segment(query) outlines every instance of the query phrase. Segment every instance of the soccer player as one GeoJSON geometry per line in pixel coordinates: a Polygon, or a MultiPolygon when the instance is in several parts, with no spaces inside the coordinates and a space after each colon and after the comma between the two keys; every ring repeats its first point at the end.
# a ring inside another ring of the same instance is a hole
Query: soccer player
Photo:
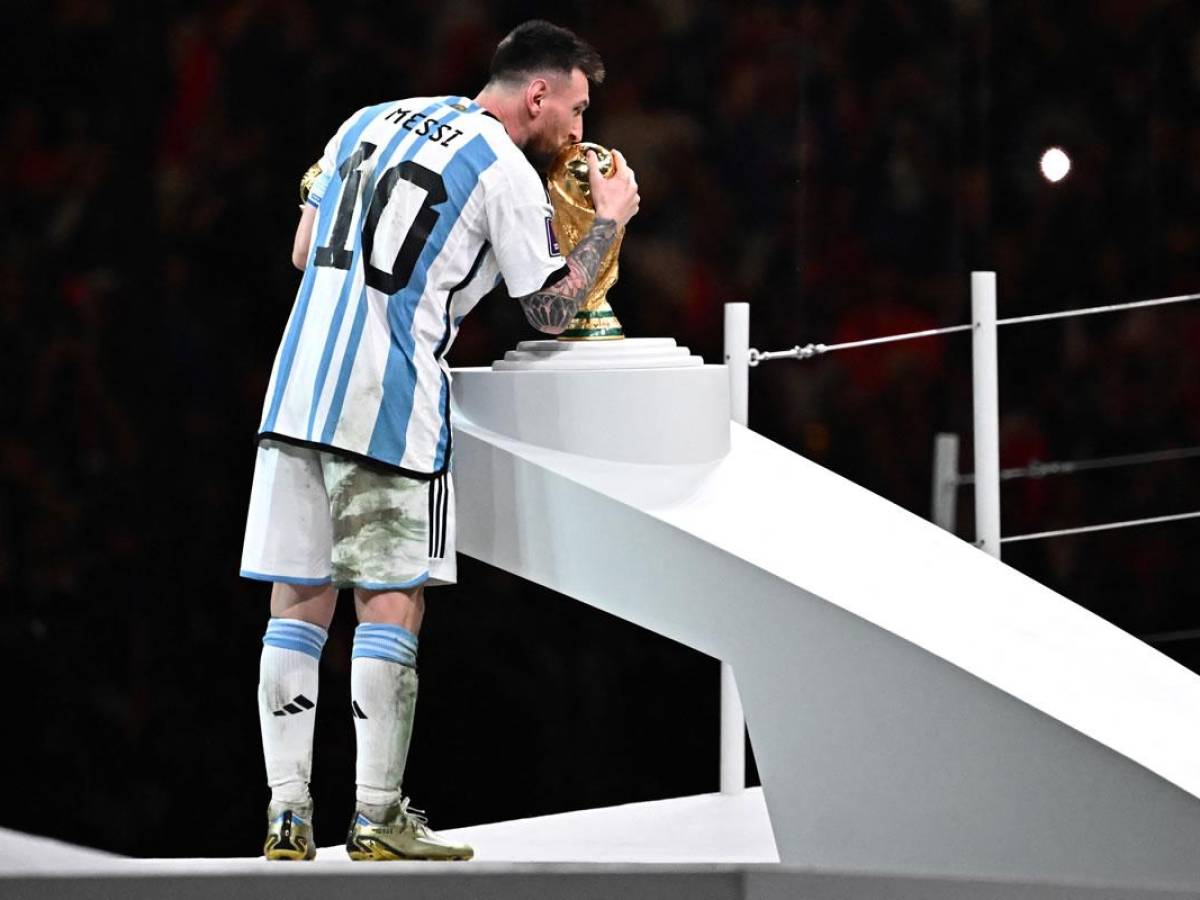
{"type": "Polygon", "coordinates": [[[496,48],[488,83],[474,100],[458,96],[418,97],[366,107],[347,119],[329,142],[313,176],[297,229],[291,259],[304,273],[273,367],[264,407],[240,574],[273,583],[261,660],[258,699],[270,800],[265,854],[268,859],[310,859],[315,856],[309,788],[319,660],[340,588],[352,588],[359,623],[353,641],[350,704],[356,730],[356,809],[346,844],[352,859],[470,859],[473,849],[437,836],[401,792],[417,694],[417,652],[426,586],[455,582],[448,350],[466,314],[501,281],[535,328],[556,335],[571,321],[595,280],[602,257],[640,203],[633,173],[617,153],[617,174],[602,178],[594,154],[587,155],[596,222],[568,257],[559,256],[551,228],[552,211],[539,173],[564,146],[580,140],[590,84],[603,81],[604,67],[596,51],[571,32],[543,21],[529,21],[514,29],[496,48]]]}

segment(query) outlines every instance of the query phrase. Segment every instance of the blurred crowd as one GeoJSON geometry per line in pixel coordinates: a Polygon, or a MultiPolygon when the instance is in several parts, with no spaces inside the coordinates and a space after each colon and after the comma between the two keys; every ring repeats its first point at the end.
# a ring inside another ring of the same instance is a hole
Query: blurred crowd
{"type": "MultiPolygon", "coordinates": [[[[262,395],[298,279],[289,261],[299,178],[350,111],[389,97],[478,91],[494,44],[517,22],[540,15],[580,30],[604,55],[610,78],[594,91],[584,136],[621,149],[639,173],[643,210],[630,227],[611,301],[630,335],[671,336],[718,363],[724,301],[750,301],[753,345],[763,350],[884,335],[968,321],[968,271],[997,270],[1001,316],[1200,291],[1200,8],[1186,0],[1113,0],[1044,4],[1029,0],[834,0],[561,4],[451,0],[432,15],[423,4],[250,0],[155,4],[150,10],[110,0],[54,0],[25,8],[0,40],[16,85],[0,106],[4,216],[0,261],[4,429],[0,430],[0,589],[7,595],[0,644],[9,678],[28,687],[36,717],[21,722],[28,785],[4,806],[1,824],[65,836],[65,803],[89,830],[79,841],[142,854],[251,853],[263,791],[252,693],[267,590],[235,577],[262,395]],[[197,800],[248,824],[188,844],[168,827],[181,805],[197,800]],[[1054,144],[1071,154],[1073,171],[1056,186],[1039,177],[1038,155],[1054,144]]],[[[716,670],[683,649],[577,610],[503,575],[469,566],[470,577],[428,626],[458,659],[424,662],[483,706],[511,710],[549,689],[558,726],[529,715],[527,727],[586,773],[494,745],[479,749],[452,696],[434,697],[420,719],[458,759],[490,753],[537,791],[444,792],[438,825],[713,788],[716,670]],[[655,727],[673,743],[653,770],[655,727]],[[668,774],[680,742],[696,752],[668,774]],[[648,679],[676,687],[645,697],[648,679]],[[504,647],[520,624],[519,653],[504,647]]],[[[1200,444],[1200,308],[1187,305],[1005,329],[1000,338],[1003,466],[1200,444]]],[[[970,341],[962,335],[760,367],[752,373],[751,427],[923,516],[929,514],[933,435],[958,432],[970,471],[970,341]]],[[[1006,560],[1129,630],[1142,635],[1197,626],[1187,524],[1006,547],[1006,560]]],[[[1194,463],[1177,463],[1005,484],[1005,534],[1200,509],[1194,463]]],[[[529,334],[518,308],[498,293],[471,315],[450,358],[457,365],[484,365],[529,334]]],[[[343,760],[352,734],[329,709],[324,749],[343,760]]],[[[413,764],[435,782],[439,764],[417,742],[413,764]]],[[[969,492],[962,492],[959,534],[972,538],[969,492]]],[[[344,678],[336,635],[325,667],[344,678]]],[[[479,708],[483,723],[503,727],[504,712],[479,708]]]]}

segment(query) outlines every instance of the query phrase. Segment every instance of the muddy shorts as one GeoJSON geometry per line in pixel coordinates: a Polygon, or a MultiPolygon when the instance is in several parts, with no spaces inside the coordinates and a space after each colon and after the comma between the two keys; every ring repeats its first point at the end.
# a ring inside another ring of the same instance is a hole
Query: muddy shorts
{"type": "Polygon", "coordinates": [[[241,567],[241,576],[264,581],[384,590],[452,583],[456,581],[453,490],[450,473],[428,481],[386,472],[328,452],[264,440],[258,447],[241,567]]]}

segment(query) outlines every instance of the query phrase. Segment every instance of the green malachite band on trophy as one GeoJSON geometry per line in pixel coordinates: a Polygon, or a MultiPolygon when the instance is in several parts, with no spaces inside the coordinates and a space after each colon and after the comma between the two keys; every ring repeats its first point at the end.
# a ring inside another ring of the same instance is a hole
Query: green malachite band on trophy
{"type": "Polygon", "coordinates": [[[558,340],[585,340],[592,339],[607,340],[624,339],[624,330],[606,302],[600,308],[592,310],[580,310],[572,320],[568,327],[558,336],[558,340]]]}
{"type": "Polygon", "coordinates": [[[605,329],[603,330],[583,330],[565,331],[556,337],[557,339],[566,341],[575,340],[624,340],[624,334],[622,329],[605,329]]]}

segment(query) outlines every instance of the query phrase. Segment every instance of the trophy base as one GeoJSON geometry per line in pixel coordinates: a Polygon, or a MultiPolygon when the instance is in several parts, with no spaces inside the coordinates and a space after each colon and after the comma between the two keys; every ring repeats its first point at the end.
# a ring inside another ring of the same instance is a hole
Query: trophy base
{"type": "Polygon", "coordinates": [[[592,310],[580,310],[567,328],[555,340],[562,341],[623,340],[625,335],[622,327],[606,300],[602,300],[599,306],[592,310]]]}
{"type": "Polygon", "coordinates": [[[541,340],[521,342],[516,349],[507,352],[504,359],[495,361],[492,366],[493,371],[643,369],[686,368],[703,366],[702,358],[690,354],[688,348],[680,346],[672,338],[626,338],[621,340],[605,341],[601,340],[579,341],[541,340]]]}

